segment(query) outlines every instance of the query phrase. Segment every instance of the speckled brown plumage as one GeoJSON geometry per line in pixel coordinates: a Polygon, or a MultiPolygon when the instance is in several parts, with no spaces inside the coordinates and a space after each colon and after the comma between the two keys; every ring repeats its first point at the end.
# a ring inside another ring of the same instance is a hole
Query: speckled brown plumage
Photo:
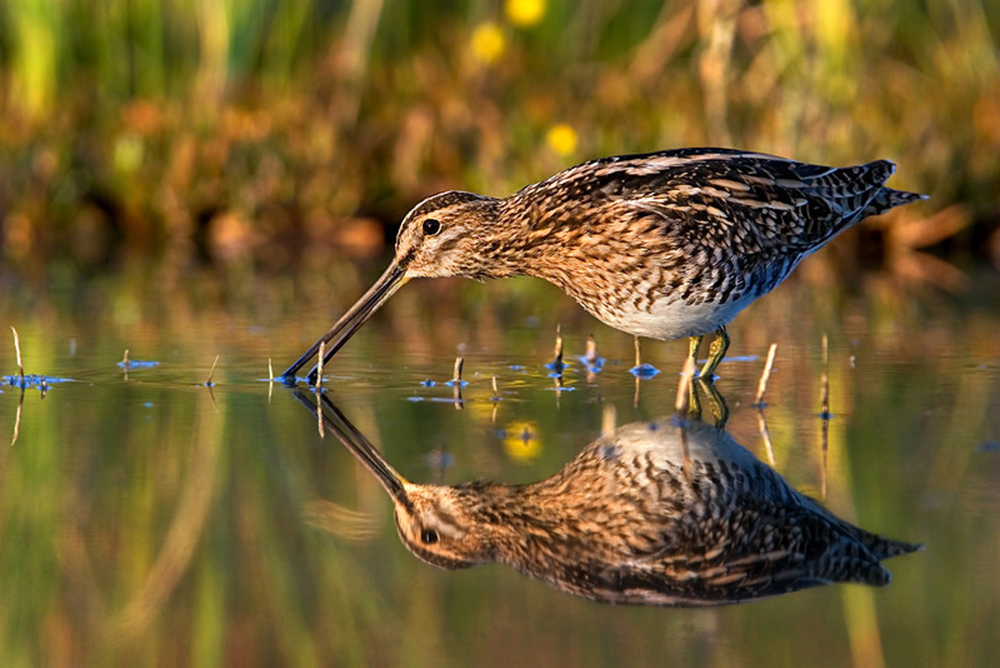
{"type": "Polygon", "coordinates": [[[479,481],[450,486],[413,484],[400,477],[334,407],[327,405],[334,414],[331,429],[379,479],[395,501],[395,517],[401,541],[417,556],[430,564],[449,569],[499,562],[569,593],[605,602],[657,605],[714,605],[763,598],[838,581],[883,586],[892,580],[880,560],[916,550],[921,546],[882,538],[841,520],[790,487],[780,475],[735,442],[726,432],[699,422],[680,425],[672,418],[628,425],[592,443],[551,478],[527,485],[509,485],[479,481]]]}
{"type": "MultiPolygon", "coordinates": [[[[865,217],[924,197],[884,187],[895,168],[886,160],[845,168],[810,165],[778,157],[726,149],[704,148],[605,158],[583,163],[501,199],[451,190],[421,201],[403,220],[395,245],[395,260],[377,284],[323,337],[331,357],[363,322],[409,278],[459,276],[480,280],[524,274],[542,278],[560,287],[597,318],[613,327],[640,336],[667,340],[719,332],[743,308],[778,285],[804,257],[865,217]]],[[[319,342],[284,373],[294,381],[295,372],[318,351],[319,342]]],[[[703,371],[714,371],[717,359],[703,371]]]]}

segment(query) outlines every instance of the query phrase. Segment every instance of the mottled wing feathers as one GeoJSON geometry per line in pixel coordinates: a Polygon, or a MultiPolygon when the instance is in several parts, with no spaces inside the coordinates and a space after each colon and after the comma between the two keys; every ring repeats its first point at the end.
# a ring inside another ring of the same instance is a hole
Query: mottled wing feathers
{"type": "Polygon", "coordinates": [[[703,236],[727,235],[734,248],[745,238],[752,251],[758,247],[800,255],[807,254],[862,218],[923,197],[883,187],[896,168],[892,162],[884,160],[843,168],[807,164],[769,155],[726,149],[703,148],[604,158],[586,163],[556,175],[518,194],[530,198],[543,189],[548,199],[544,215],[550,225],[571,227],[598,222],[602,205],[629,202],[646,212],[658,211],[668,234],[672,226],[682,233],[692,227],[703,236]],[[588,212],[580,211],[573,203],[587,200],[588,212]]]}
{"type": "MultiPolygon", "coordinates": [[[[891,575],[878,561],[889,554],[880,554],[874,541],[870,545],[863,539],[869,537],[886,545],[894,542],[866,533],[860,543],[850,526],[803,508],[799,513],[785,507],[775,509],[771,520],[765,508],[743,510],[728,516],[729,525],[710,532],[703,527],[691,532],[692,536],[719,535],[719,544],[686,545],[672,557],[665,553],[645,558],[635,565],[635,571],[663,571],[657,575],[694,598],[712,598],[711,593],[715,590],[729,598],[755,598],[775,595],[830,582],[858,582],[881,587],[891,582],[891,575]],[[742,535],[744,527],[753,527],[753,535],[742,535]]],[[[900,554],[913,548],[906,544],[896,544],[900,550],[892,554],[900,554]]]]}

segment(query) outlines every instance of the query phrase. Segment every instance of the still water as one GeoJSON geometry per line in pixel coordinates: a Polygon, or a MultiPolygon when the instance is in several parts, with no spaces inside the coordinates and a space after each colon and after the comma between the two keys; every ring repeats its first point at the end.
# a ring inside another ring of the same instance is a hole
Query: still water
{"type": "MultiPolygon", "coordinates": [[[[452,571],[432,567],[410,554],[397,535],[391,500],[374,477],[289,388],[266,380],[296,358],[369,283],[381,266],[357,268],[345,264],[297,277],[266,277],[240,266],[205,274],[132,268],[76,284],[3,279],[0,320],[18,330],[25,372],[70,381],[25,389],[3,385],[0,410],[0,665],[502,665],[528,661],[545,665],[989,665],[1000,652],[1000,577],[1000,286],[993,275],[957,296],[875,275],[846,293],[803,275],[738,315],[717,386],[731,412],[723,437],[844,521],[891,539],[925,545],[926,550],[887,559],[893,582],[884,587],[837,583],[736,605],[684,608],[595,603],[497,564],[452,571]],[[762,412],[752,405],[770,343],[779,345],[762,412]],[[821,418],[824,333],[828,336],[829,429],[821,418]],[[131,360],[158,364],[121,368],[125,349],[131,360]]],[[[670,421],[686,343],[644,342],[643,359],[661,373],[636,380],[632,338],[600,325],[550,285],[522,279],[483,285],[457,281],[413,282],[348,344],[326,371],[325,397],[411,483],[454,485],[480,479],[520,485],[557,475],[610,425],[670,421]],[[547,368],[559,324],[568,366],[559,379],[547,368]],[[579,359],[592,332],[605,364],[595,375],[579,359]],[[465,359],[460,398],[449,384],[457,355],[465,359]]],[[[3,374],[18,374],[13,341],[0,345],[3,374]]]]}

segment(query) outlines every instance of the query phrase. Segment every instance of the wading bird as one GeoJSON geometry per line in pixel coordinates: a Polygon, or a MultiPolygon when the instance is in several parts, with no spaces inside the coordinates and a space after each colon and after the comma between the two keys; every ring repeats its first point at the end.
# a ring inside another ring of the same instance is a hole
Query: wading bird
{"type": "Polygon", "coordinates": [[[557,474],[533,484],[512,485],[479,481],[450,486],[412,483],[401,476],[323,394],[318,408],[301,389],[297,397],[312,410],[326,409],[320,419],[378,480],[392,498],[399,537],[408,549],[423,561],[448,570],[499,562],[563,591],[597,601],[652,605],[706,606],[755,600],[842,581],[880,586],[891,583],[891,575],[880,562],[884,559],[918,550],[923,546],[882,538],[842,520],[791,487],[775,470],[763,463],[720,428],[672,417],[626,425],[588,445],[557,474]]]}
{"type": "MultiPolygon", "coordinates": [[[[294,384],[298,370],[325,345],[325,362],[405,283],[413,278],[460,276],[480,280],[530,274],[559,286],[593,316],[612,327],[641,337],[668,340],[690,337],[689,355],[696,356],[703,335],[716,333],[701,377],[712,378],[730,343],[725,327],[739,311],[778,285],[802,259],[860,220],[926,196],[884,187],[896,167],[888,160],[841,168],[813,165],[773,156],[728,149],[698,148],[598,159],[575,166],[501,199],[455,190],[424,199],[405,216],[395,242],[395,258],[379,279],[331,329],[282,374],[285,383],[294,384]]],[[[317,371],[314,367],[308,381],[315,384],[317,371]]]]}

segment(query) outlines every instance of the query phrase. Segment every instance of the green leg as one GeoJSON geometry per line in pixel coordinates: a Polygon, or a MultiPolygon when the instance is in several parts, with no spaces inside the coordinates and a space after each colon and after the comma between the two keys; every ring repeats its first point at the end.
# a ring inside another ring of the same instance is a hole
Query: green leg
{"type": "Polygon", "coordinates": [[[687,418],[691,420],[700,421],[702,414],[702,407],[699,393],[697,387],[697,378],[692,378],[688,386],[688,403],[687,418]]]}
{"type": "Polygon", "coordinates": [[[702,335],[701,336],[690,337],[689,342],[689,356],[694,367],[697,368],[697,358],[699,349],[703,339],[702,335]]]}
{"type": "Polygon", "coordinates": [[[714,425],[717,429],[724,430],[728,422],[729,416],[729,411],[728,406],[724,398],[715,385],[710,380],[700,377],[694,382],[704,389],[708,397],[709,403],[714,419],[714,425]]]}
{"type": "Polygon", "coordinates": [[[704,367],[699,376],[709,382],[712,382],[715,371],[725,355],[730,345],[730,338],[724,326],[718,329],[709,350],[709,356],[704,367]]]}
{"type": "MultiPolygon", "coordinates": [[[[701,416],[701,405],[699,397],[695,387],[696,374],[694,374],[688,384],[688,399],[687,418],[698,420],[701,416]]],[[[689,359],[685,365],[685,371],[689,362],[692,370],[696,370],[698,352],[703,338],[702,336],[696,336],[689,339],[689,359]]]]}

